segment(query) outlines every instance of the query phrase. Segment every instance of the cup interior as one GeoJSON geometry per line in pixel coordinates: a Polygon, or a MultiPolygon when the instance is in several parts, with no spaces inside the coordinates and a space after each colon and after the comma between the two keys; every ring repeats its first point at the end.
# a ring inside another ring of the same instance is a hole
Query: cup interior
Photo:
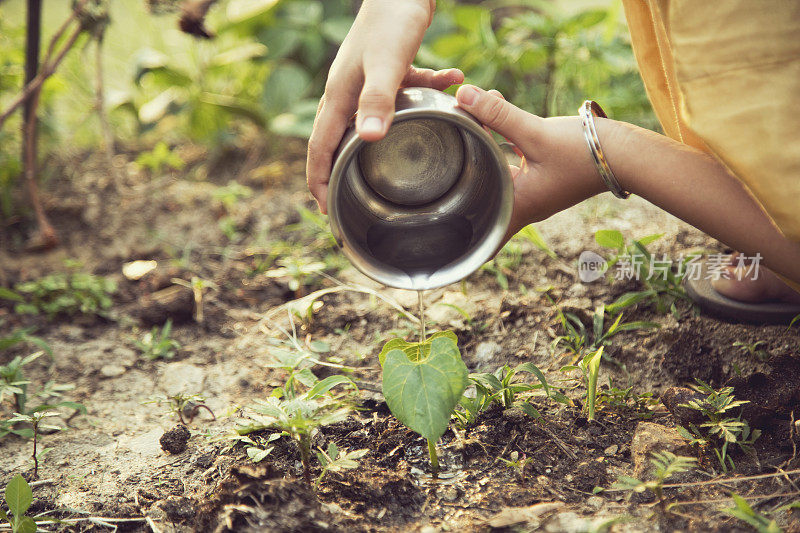
{"type": "Polygon", "coordinates": [[[419,290],[442,286],[459,280],[475,270],[492,255],[503,237],[510,217],[511,182],[505,158],[491,137],[473,120],[459,115],[430,116],[422,114],[397,117],[384,140],[368,144],[353,137],[351,149],[342,151],[340,183],[331,182],[336,191],[329,206],[332,228],[345,253],[360,270],[379,282],[394,287],[419,290]]]}

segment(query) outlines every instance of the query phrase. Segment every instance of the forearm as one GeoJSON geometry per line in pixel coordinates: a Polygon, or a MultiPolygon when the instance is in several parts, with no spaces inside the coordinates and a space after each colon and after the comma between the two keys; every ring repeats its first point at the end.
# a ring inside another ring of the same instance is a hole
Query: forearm
{"type": "Polygon", "coordinates": [[[648,200],[736,250],[749,255],[762,254],[765,265],[792,280],[800,281],[800,243],[791,242],[783,236],[738,179],[731,175],[723,165],[710,155],[672,140],[664,136],[629,124],[599,118],[596,123],[602,146],[611,167],[623,188],[648,200]]]}

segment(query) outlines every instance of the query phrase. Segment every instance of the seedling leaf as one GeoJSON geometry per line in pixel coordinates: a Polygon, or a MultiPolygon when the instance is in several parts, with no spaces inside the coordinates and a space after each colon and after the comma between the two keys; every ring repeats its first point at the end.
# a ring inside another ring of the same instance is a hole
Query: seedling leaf
{"type": "Polygon", "coordinates": [[[624,246],[624,238],[621,232],[614,230],[598,230],[595,234],[595,241],[601,246],[614,249],[622,249],[624,246]]]}
{"type": "Polygon", "coordinates": [[[428,356],[432,341],[440,337],[449,338],[453,343],[457,345],[458,339],[452,331],[436,332],[430,336],[422,343],[409,343],[399,338],[392,339],[385,344],[379,355],[379,361],[382,367],[387,354],[392,350],[399,349],[405,352],[410,361],[415,362],[428,356]]]}
{"type": "Polygon", "coordinates": [[[310,400],[318,396],[326,393],[336,386],[343,384],[348,384],[358,391],[358,388],[350,378],[342,375],[332,375],[318,382],[308,391],[307,396],[310,400]]]}
{"type": "Polygon", "coordinates": [[[36,533],[37,529],[36,523],[34,521],[31,517],[24,517],[17,523],[16,533],[36,533]]]}
{"type": "Polygon", "coordinates": [[[455,335],[451,331],[431,336],[425,343],[416,344],[389,342],[391,349],[382,351],[381,363],[383,367],[383,394],[392,413],[404,424],[427,439],[429,443],[438,441],[447,428],[453,411],[461,398],[468,381],[468,371],[460,356],[455,335]]]}
{"type": "MultiPolygon", "coordinates": [[[[19,473],[7,484],[5,492],[5,499],[10,511],[18,519],[25,513],[32,503],[32,492],[30,487],[23,477],[19,473]]],[[[35,523],[34,530],[35,532],[35,523]]]]}

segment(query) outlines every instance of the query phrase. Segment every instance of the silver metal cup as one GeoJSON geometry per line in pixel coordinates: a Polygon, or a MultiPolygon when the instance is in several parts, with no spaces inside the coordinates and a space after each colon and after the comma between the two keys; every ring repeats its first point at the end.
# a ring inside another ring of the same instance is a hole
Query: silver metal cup
{"type": "Polygon", "coordinates": [[[509,225],[513,204],[513,185],[505,156],[492,137],[473,116],[457,107],[456,98],[437,90],[425,88],[404,88],[397,93],[395,119],[384,139],[371,143],[360,140],[352,124],[346,131],[337,151],[329,185],[328,208],[332,233],[348,258],[364,274],[385,285],[403,289],[422,290],[440,287],[460,280],[478,269],[498,248],[509,225]]]}

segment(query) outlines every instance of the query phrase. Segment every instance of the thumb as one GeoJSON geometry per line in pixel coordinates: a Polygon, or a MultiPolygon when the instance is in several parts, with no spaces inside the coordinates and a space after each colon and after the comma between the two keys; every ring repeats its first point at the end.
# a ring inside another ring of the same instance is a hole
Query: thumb
{"type": "Polygon", "coordinates": [[[522,147],[532,138],[534,129],[540,118],[524,111],[503,99],[496,91],[488,92],[472,85],[462,85],[456,94],[459,106],[470,113],[483,124],[502,135],[515,144],[522,147]]]}

